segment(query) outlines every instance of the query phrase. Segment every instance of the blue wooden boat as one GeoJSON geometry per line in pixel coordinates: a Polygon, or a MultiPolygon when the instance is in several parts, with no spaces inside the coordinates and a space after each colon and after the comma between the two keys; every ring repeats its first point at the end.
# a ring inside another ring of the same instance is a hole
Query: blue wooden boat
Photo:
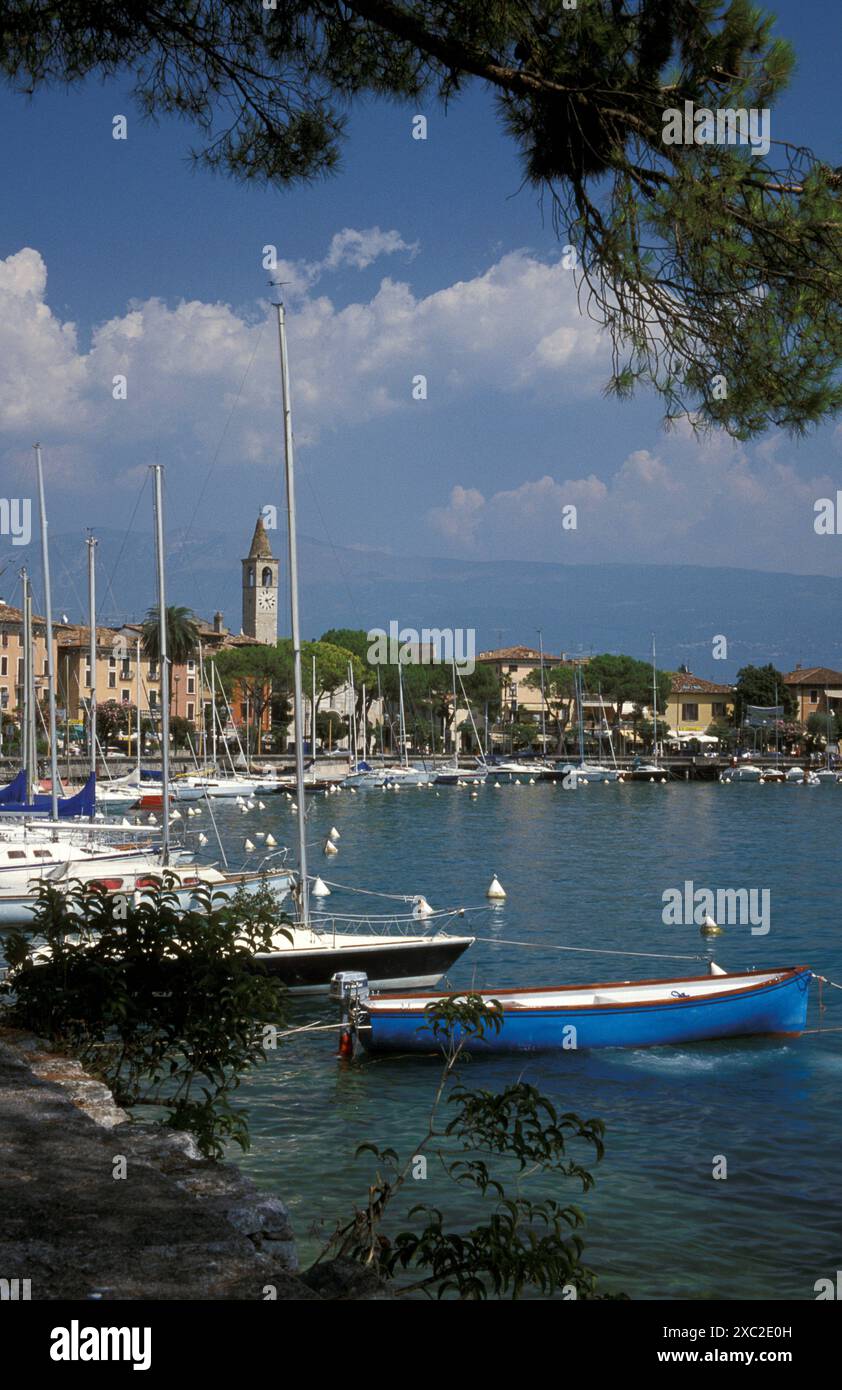
{"type": "MultiPolygon", "coordinates": [[[[560,987],[471,991],[503,1015],[499,1031],[487,1026],[483,1036],[468,1038],[465,1051],[496,1053],[566,1050],[616,1046],[656,1046],[753,1035],[793,1035],[802,1032],[806,1023],[807,1000],[812,971],[806,966],[727,973],[712,965],[710,975],[653,980],[625,981],[560,987]]],[[[444,994],[385,994],[361,996],[356,1013],[359,1040],[370,1052],[429,1053],[442,1049],[446,1040],[435,1039],[426,1010],[436,1000],[465,998],[464,992],[444,994]]],[[[459,1029],[454,1030],[454,1042],[459,1040],[459,1029]]]]}

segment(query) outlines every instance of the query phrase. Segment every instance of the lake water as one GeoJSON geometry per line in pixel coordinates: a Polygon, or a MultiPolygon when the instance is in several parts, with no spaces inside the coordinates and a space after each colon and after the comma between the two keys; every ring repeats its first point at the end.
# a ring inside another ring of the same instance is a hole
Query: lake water
{"type": "MultiPolygon", "coordinates": [[[[335,882],[395,894],[423,893],[434,907],[481,908],[452,928],[482,937],[453,970],[452,985],[532,985],[703,972],[712,957],[728,969],[803,963],[842,983],[838,847],[842,833],[842,787],[695,784],[585,786],[574,793],[548,784],[480,788],[476,799],[458,787],[318,796],[309,801],[312,870],[335,882]],[[698,887],[769,890],[771,928],[765,936],[735,924],[717,939],[702,939],[697,925],[668,926],[662,921],[663,892],[687,881],[698,887]],[[495,872],[509,894],[503,907],[487,909],[484,892],[495,872]],[[609,950],[699,957],[697,963],[600,954],[609,950]],[[341,831],[340,854],[327,860],[320,847],[333,824],[341,831]],[[583,955],[556,951],[557,945],[588,948],[583,955]]],[[[465,1066],[471,1084],[497,1088],[523,1075],[549,1095],[559,1108],[606,1121],[606,1157],[595,1167],[596,1187],[583,1198],[570,1182],[551,1195],[580,1203],[587,1215],[585,1257],[608,1289],[639,1299],[813,1299],[815,1281],[842,1267],[840,1104],[842,1031],[787,1040],[756,1039],[673,1048],[601,1051],[475,1061],[465,1066]],[[727,1159],[727,1180],[712,1178],[717,1154],[727,1159]]],[[[425,1128],[440,1065],[425,1058],[336,1061],[334,1033],[286,1040],[238,1093],[251,1114],[252,1150],[238,1162],[290,1205],[304,1259],[319,1249],[318,1224],[327,1231],[365,1195],[372,1168],[371,1155],[354,1160],[355,1147],[366,1140],[410,1154],[425,1128]]],[[[225,840],[234,851],[253,830],[271,830],[280,843],[295,844],[295,819],[285,799],[269,797],[262,813],[215,807],[225,840]]],[[[436,1177],[431,1163],[427,1182],[412,1183],[411,1201],[439,1201],[457,1223],[477,1212],[464,1194],[436,1177]]],[[[389,910],[389,903],[338,891],[328,901],[336,912],[389,910]]],[[[329,1002],[309,1000],[292,1006],[290,1024],[336,1018],[329,1002]]],[[[842,1026],[842,992],[825,989],[825,1027],[842,1026]]],[[[818,989],[812,985],[808,1028],[818,1027],[818,989]]],[[[547,1192],[533,1179],[525,1191],[547,1192]]]]}

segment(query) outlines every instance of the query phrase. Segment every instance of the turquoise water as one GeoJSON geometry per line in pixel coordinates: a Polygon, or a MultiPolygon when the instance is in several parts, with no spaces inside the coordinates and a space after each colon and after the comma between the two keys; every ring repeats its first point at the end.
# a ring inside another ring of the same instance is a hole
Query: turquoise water
{"type": "MultiPolygon", "coordinates": [[[[459,788],[314,797],[310,810],[313,869],[333,881],[390,893],[424,893],[434,907],[482,907],[454,927],[482,937],[451,974],[453,985],[532,985],[703,972],[712,957],[729,969],[801,963],[842,982],[837,845],[842,831],[842,788],[703,784],[591,786],[573,792],[541,784],[481,788],[476,800],[459,788]],[[772,926],[767,936],[735,924],[711,942],[694,926],[665,926],[661,894],[689,879],[698,887],[769,889],[772,926]],[[607,950],[698,956],[701,962],[635,959],[595,954],[607,950]],[[484,893],[494,872],[509,893],[503,908],[486,909],[484,893]],[[319,848],[334,823],[341,833],[339,856],[326,860],[319,848]],[[558,945],[587,947],[582,955],[553,951],[558,945]]],[[[611,1050],[472,1062],[467,1069],[472,1084],[497,1088],[523,1075],[551,1096],[560,1108],[606,1121],[606,1156],[595,1168],[597,1186],[583,1198],[569,1183],[552,1195],[579,1202],[588,1216],[585,1257],[609,1288],[638,1298],[813,1299],[813,1284],[842,1266],[842,1237],[839,1099],[842,1076],[842,1031],[787,1040],[742,1040],[668,1049],[611,1050]],[[727,1180],[711,1177],[716,1154],[727,1158],[727,1180]]],[[[288,1040],[239,1091],[250,1112],[253,1147],[240,1161],[261,1185],[277,1191],[291,1207],[304,1258],[319,1248],[318,1228],[328,1230],[365,1195],[372,1170],[370,1156],[354,1161],[354,1149],[366,1139],[411,1154],[425,1127],[440,1067],[431,1059],[336,1061],[334,1034],[288,1040]]],[[[225,839],[234,848],[255,829],[272,831],[280,843],[294,843],[295,821],[286,801],[267,797],[265,812],[218,812],[225,839]]],[[[431,1163],[428,1181],[410,1184],[412,1201],[439,1201],[456,1221],[476,1213],[463,1194],[436,1178],[431,1163]]],[[[294,1005],[291,1024],[336,1017],[327,1000],[294,1005]]],[[[826,990],[825,1027],[842,1026],[842,991],[826,990]]],[[[328,902],[338,913],[358,910],[367,900],[337,891],[328,902]]],[[[817,986],[812,986],[809,1028],[818,1027],[817,986]]]]}

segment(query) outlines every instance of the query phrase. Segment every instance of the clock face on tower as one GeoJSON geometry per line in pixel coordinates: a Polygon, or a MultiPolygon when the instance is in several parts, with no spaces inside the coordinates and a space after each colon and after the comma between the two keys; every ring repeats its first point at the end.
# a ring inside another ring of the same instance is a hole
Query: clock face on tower
{"type": "Polygon", "coordinates": [[[275,593],[271,590],[262,590],[257,595],[257,610],[263,612],[274,612],[275,608],[275,593]]]}

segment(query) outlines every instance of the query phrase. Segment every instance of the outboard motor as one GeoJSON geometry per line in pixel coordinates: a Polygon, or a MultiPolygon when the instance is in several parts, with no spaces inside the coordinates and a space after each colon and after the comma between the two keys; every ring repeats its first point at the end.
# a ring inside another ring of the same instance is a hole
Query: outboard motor
{"type": "Polygon", "coordinates": [[[359,1007],[364,1006],[369,997],[369,982],[366,973],[361,971],[339,971],[332,976],[330,986],[330,998],[339,1004],[341,1029],[339,1042],[338,1057],[348,1058],[353,1056],[356,1027],[356,1014],[359,1007]]]}

